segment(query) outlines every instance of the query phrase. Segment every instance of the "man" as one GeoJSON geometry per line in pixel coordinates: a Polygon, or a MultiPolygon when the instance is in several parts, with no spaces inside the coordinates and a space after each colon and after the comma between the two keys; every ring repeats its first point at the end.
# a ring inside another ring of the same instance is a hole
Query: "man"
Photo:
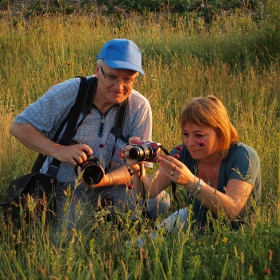
{"type": "MultiPolygon", "coordinates": [[[[58,217],[62,220],[70,222],[70,227],[74,226],[77,218],[76,207],[79,201],[90,201],[94,207],[108,201],[121,210],[134,209],[137,198],[135,190],[128,190],[127,185],[131,180],[131,174],[119,154],[126,144],[129,137],[136,135],[146,140],[151,140],[152,116],[150,105],[147,99],[133,88],[137,80],[138,73],[144,74],[142,67],[142,56],[138,47],[134,42],[124,39],[114,39],[107,42],[102,48],[97,58],[95,77],[97,78],[98,82],[90,113],[79,127],[74,138],[77,144],[65,146],[57,144],[51,140],[62,121],[68,114],[77,96],[81,78],[74,78],[53,86],[45,94],[16,117],[10,127],[10,133],[18,139],[22,144],[35,151],[48,156],[40,172],[46,173],[50,162],[54,158],[62,162],[57,176],[58,184],[56,194],[58,202],[58,217]],[[104,170],[109,169],[102,179],[98,184],[85,186],[79,183],[77,187],[75,167],[87,160],[87,156],[92,154],[100,160],[104,170]],[[118,109],[121,103],[128,98],[128,104],[121,137],[115,142],[115,137],[111,132],[112,127],[114,126],[118,109]],[[69,210],[65,208],[66,196],[66,190],[70,184],[73,193],[69,210]]],[[[160,213],[165,213],[170,205],[169,195],[164,192],[157,197],[148,201],[148,213],[154,219],[160,213]]]]}

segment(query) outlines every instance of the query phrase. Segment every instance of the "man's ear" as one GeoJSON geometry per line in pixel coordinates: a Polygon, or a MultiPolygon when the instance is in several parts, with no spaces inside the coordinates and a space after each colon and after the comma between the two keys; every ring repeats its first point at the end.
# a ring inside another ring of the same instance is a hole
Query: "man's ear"
{"type": "Polygon", "coordinates": [[[97,63],[96,66],[95,75],[98,79],[98,76],[100,72],[100,67],[97,63]]]}

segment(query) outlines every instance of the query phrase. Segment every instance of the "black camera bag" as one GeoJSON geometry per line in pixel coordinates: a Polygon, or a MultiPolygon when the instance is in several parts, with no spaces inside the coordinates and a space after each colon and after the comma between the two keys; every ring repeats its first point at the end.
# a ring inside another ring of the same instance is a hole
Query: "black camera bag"
{"type": "Polygon", "coordinates": [[[37,172],[24,175],[16,179],[11,181],[7,190],[7,194],[3,201],[1,202],[1,206],[4,206],[4,215],[6,219],[11,218],[15,222],[19,224],[22,218],[28,223],[32,223],[37,219],[42,217],[42,213],[46,213],[47,220],[55,216],[56,204],[54,191],[57,183],[57,179],[45,174],[37,172]]]}
{"type": "MultiPolygon", "coordinates": [[[[41,213],[46,213],[47,219],[55,217],[56,209],[56,204],[55,191],[57,184],[56,176],[59,170],[60,164],[61,162],[55,159],[51,163],[46,174],[41,173],[39,172],[47,156],[39,154],[30,174],[24,175],[10,182],[6,196],[0,204],[6,222],[10,219],[18,225],[24,220],[28,223],[31,223],[37,219],[42,217],[41,213]]],[[[75,102],[66,118],[64,119],[52,140],[56,142],[64,126],[67,125],[59,143],[63,144],[65,138],[71,139],[75,135],[78,128],[84,119],[90,112],[93,99],[97,84],[97,80],[95,77],[87,79],[84,77],[80,77],[81,79],[78,95],[75,102]],[[83,119],[77,124],[78,119],[81,112],[83,113],[83,119]]]]}

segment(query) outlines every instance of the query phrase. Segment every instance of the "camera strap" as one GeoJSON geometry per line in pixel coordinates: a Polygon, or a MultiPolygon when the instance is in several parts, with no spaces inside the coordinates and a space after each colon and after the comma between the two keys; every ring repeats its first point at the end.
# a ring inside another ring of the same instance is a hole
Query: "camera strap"
{"type": "MultiPolygon", "coordinates": [[[[174,198],[178,205],[178,212],[180,208],[179,207],[179,201],[176,190],[177,186],[175,182],[171,181],[172,189],[172,193],[174,198]]],[[[164,146],[160,145],[160,147],[166,155],[170,155],[170,154],[164,146]]]]}
{"type": "Polygon", "coordinates": [[[106,174],[111,168],[112,160],[112,159],[116,149],[116,145],[118,138],[122,139],[125,142],[127,142],[127,140],[122,134],[123,130],[123,126],[125,118],[127,108],[128,104],[128,99],[125,99],[119,106],[118,111],[117,113],[114,127],[111,129],[111,133],[115,136],[115,142],[112,151],[111,158],[109,164],[105,169],[106,174]]]}
{"type": "MultiPolygon", "coordinates": [[[[146,198],[144,184],[142,180],[143,186],[143,209],[142,213],[145,218],[151,218],[147,210],[147,203],[146,198]]],[[[177,202],[178,212],[179,213],[180,206],[179,201],[176,190],[177,186],[175,182],[171,181],[172,189],[172,193],[175,200],[177,202]]],[[[161,150],[167,155],[171,155],[170,154],[167,150],[163,145],[160,145],[161,150]]],[[[141,178],[142,177],[144,165],[143,164],[139,164],[140,166],[140,174],[139,178],[141,178]]]]}
{"type": "MultiPolygon", "coordinates": [[[[52,140],[55,142],[58,138],[64,126],[66,125],[63,135],[58,143],[62,145],[67,145],[67,141],[71,140],[75,135],[79,126],[81,125],[86,116],[90,113],[92,104],[98,81],[96,77],[92,77],[88,79],[85,77],[80,77],[81,79],[79,90],[74,104],[71,108],[69,113],[65,119],[63,120],[54,136],[52,140]],[[78,122],[79,117],[82,112],[83,116],[82,119],[78,122]]],[[[60,167],[61,162],[57,159],[53,159],[46,173],[52,177],[56,177],[60,167]]],[[[39,154],[35,163],[32,169],[32,172],[39,171],[43,164],[47,156],[39,154]]]]}

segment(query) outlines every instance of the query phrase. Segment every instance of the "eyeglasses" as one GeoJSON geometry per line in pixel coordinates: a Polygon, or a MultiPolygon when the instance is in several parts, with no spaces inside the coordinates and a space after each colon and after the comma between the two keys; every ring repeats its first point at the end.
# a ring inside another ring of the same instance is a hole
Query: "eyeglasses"
{"type": "Polygon", "coordinates": [[[123,84],[124,85],[128,86],[132,86],[136,83],[137,79],[137,75],[135,78],[120,78],[113,75],[108,75],[110,74],[105,73],[101,66],[99,66],[102,73],[105,79],[106,79],[111,82],[115,84],[119,82],[123,84]]]}

